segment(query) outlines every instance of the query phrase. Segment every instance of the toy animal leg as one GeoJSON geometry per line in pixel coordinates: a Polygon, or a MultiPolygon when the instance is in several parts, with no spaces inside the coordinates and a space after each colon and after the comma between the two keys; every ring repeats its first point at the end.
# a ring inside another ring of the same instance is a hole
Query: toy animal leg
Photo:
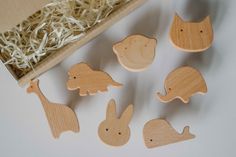
{"type": "Polygon", "coordinates": [[[51,131],[54,138],[56,139],[60,137],[60,132],[58,128],[58,127],[53,124],[50,125],[53,125],[49,127],[51,127],[51,131]]]}
{"type": "Polygon", "coordinates": [[[87,90],[83,89],[80,89],[80,96],[87,96],[87,90]]]}
{"type": "Polygon", "coordinates": [[[189,103],[189,101],[190,101],[188,96],[185,96],[180,99],[185,103],[189,103]]]}
{"type": "Polygon", "coordinates": [[[88,91],[90,95],[95,95],[97,92],[97,90],[95,89],[91,89],[88,91]]]}
{"type": "Polygon", "coordinates": [[[104,92],[108,91],[107,87],[104,87],[99,90],[99,91],[104,92]]]}

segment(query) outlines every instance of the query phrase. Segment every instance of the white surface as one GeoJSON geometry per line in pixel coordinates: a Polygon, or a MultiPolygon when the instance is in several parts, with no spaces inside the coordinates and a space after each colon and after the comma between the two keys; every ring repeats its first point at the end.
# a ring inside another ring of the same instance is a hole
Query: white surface
{"type": "Polygon", "coordinates": [[[235,146],[236,142],[236,106],[235,102],[236,74],[236,55],[235,32],[236,24],[235,18],[236,12],[236,0],[149,0],[144,6],[119,22],[111,28],[68,58],[61,64],[40,77],[40,85],[44,93],[51,101],[68,104],[72,104],[75,108],[80,124],[81,132],[77,134],[69,132],[63,134],[59,140],[53,139],[40,102],[36,96],[26,94],[25,89],[19,88],[14,80],[1,64],[0,93],[1,98],[0,107],[0,157],[7,157],[77,157],[81,156],[92,157],[96,156],[129,157],[133,156],[140,157],[209,157],[236,156],[235,146]],[[171,45],[168,39],[169,28],[175,9],[187,20],[194,19],[199,20],[209,13],[213,21],[215,33],[215,39],[213,47],[203,54],[188,54],[180,52],[171,45]],[[199,69],[203,74],[207,82],[209,90],[208,94],[204,96],[199,95],[192,97],[190,105],[184,105],[179,100],[167,105],[160,103],[156,98],[156,91],[164,91],[163,83],[168,72],[182,65],[190,65],[199,69]],[[115,56],[112,51],[112,44],[128,35],[134,33],[142,33],[151,36],[157,36],[159,42],[155,61],[148,70],[140,73],[130,73],[119,65],[115,56]],[[109,92],[89,97],[79,97],[77,92],[70,92],[66,90],[67,71],[71,65],[82,61],[88,62],[96,69],[101,69],[107,72],[116,80],[125,84],[124,88],[118,89],[110,87],[109,92]],[[130,103],[135,103],[135,110],[131,125],[131,137],[128,144],[119,148],[112,148],[102,143],[99,139],[97,133],[97,128],[100,122],[104,119],[107,103],[113,97],[117,102],[119,114],[130,103]],[[142,128],[146,121],[163,116],[168,119],[180,133],[185,125],[191,125],[191,130],[197,137],[193,140],[149,150],[144,146],[142,138],[142,128]]]}

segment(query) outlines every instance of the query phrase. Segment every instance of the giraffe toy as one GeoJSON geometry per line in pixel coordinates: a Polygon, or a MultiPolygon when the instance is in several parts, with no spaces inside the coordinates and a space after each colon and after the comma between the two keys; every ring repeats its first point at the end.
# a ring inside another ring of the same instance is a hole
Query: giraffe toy
{"type": "Polygon", "coordinates": [[[78,120],[74,111],[70,108],[64,105],[59,104],[50,102],[43,94],[40,89],[39,86],[39,80],[34,80],[36,81],[31,81],[30,85],[27,89],[27,92],[30,93],[35,93],[39,98],[43,106],[46,116],[52,132],[54,138],[59,138],[60,134],[63,132],[68,131],[79,132],[80,129],[79,126],[78,120]]]}

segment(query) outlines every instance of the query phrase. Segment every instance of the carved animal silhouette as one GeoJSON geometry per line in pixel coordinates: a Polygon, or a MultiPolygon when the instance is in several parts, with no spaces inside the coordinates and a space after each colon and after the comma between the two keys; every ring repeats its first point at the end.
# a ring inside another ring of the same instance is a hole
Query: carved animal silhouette
{"type": "Polygon", "coordinates": [[[200,93],[203,94],[207,92],[207,87],[204,79],[199,71],[191,67],[182,67],[175,70],[169,74],[165,81],[165,89],[167,93],[165,96],[164,96],[159,93],[157,93],[159,97],[162,102],[169,102],[177,98],[181,100],[185,103],[188,103],[191,96],[196,93],[200,93]]]}
{"type": "Polygon", "coordinates": [[[155,119],[146,123],[143,130],[143,135],[145,144],[147,148],[152,148],[166,145],[178,142],[195,138],[196,137],[189,132],[189,128],[187,125],[184,129],[182,134],[180,134],[174,129],[172,127],[168,122],[162,119],[155,119]]]}
{"type": "Polygon", "coordinates": [[[202,22],[196,23],[198,22],[187,22],[183,21],[176,13],[171,29],[170,34],[170,38],[174,46],[179,49],[186,52],[201,52],[207,50],[211,45],[213,41],[213,30],[210,18],[208,15],[202,22]]]}
{"type": "Polygon", "coordinates": [[[38,85],[39,81],[37,80],[31,82],[29,87],[27,88],[27,92],[30,93],[35,93],[39,98],[43,106],[49,124],[54,138],[59,138],[60,134],[63,132],[68,131],[79,132],[79,124],[76,115],[72,109],[66,106],[54,103],[51,103],[42,93],[38,85]]]}
{"type": "Polygon", "coordinates": [[[107,108],[106,118],[99,126],[98,130],[98,134],[101,140],[105,143],[112,146],[121,146],[127,143],[130,137],[130,129],[128,125],[131,120],[133,112],[133,105],[129,105],[123,113],[121,117],[119,118],[117,118],[116,113],[116,105],[114,100],[110,100],[110,101],[107,108]]]}
{"type": "Polygon", "coordinates": [[[69,79],[67,83],[67,88],[70,90],[75,90],[80,89],[80,96],[86,96],[88,92],[90,95],[94,95],[95,94],[99,91],[104,92],[108,90],[107,87],[110,85],[117,87],[121,87],[123,85],[122,84],[115,82],[107,73],[100,71],[95,71],[90,68],[87,64],[83,63],[79,63],[71,67],[68,73],[69,77],[69,79]]]}
{"type": "Polygon", "coordinates": [[[157,44],[157,40],[155,39],[151,39],[141,35],[133,35],[128,37],[122,41],[114,45],[113,48],[114,53],[117,55],[119,63],[125,68],[130,71],[136,72],[145,70],[153,61],[155,56],[155,49],[157,44]]]}

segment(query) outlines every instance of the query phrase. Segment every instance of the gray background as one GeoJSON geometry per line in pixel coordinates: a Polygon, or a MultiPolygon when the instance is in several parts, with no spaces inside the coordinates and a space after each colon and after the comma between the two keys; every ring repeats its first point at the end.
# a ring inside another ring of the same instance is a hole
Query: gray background
{"type": "Polygon", "coordinates": [[[20,88],[1,63],[0,74],[0,157],[50,157],[54,156],[59,157],[66,156],[77,157],[82,155],[88,157],[101,156],[126,157],[124,156],[177,157],[207,157],[211,156],[218,157],[235,157],[236,133],[236,106],[235,102],[236,60],[235,44],[236,26],[235,18],[236,14],[236,0],[149,0],[145,5],[116,24],[98,37],[65,60],[59,65],[40,77],[40,86],[47,97],[54,102],[69,104],[75,109],[80,123],[81,132],[77,134],[69,132],[62,134],[59,140],[53,139],[41,104],[35,95],[29,95],[25,92],[25,88],[20,88]],[[168,40],[169,29],[175,10],[186,20],[194,20],[198,21],[210,14],[214,25],[215,37],[213,47],[203,53],[197,54],[186,54],[175,49],[168,40]],[[155,95],[157,91],[164,92],[163,82],[169,72],[182,65],[190,65],[200,70],[204,76],[208,85],[209,92],[205,96],[197,95],[191,98],[191,104],[185,105],[179,101],[175,101],[167,105],[159,102],[155,95]],[[146,71],[138,73],[131,73],[121,67],[112,51],[112,44],[130,34],[139,33],[158,38],[157,54],[154,62],[146,71]],[[77,92],[70,92],[66,90],[67,72],[72,65],[82,61],[87,62],[95,69],[100,69],[109,73],[116,80],[126,85],[120,89],[110,87],[108,92],[89,97],[79,97],[77,92]],[[107,103],[112,97],[117,101],[119,115],[129,103],[133,103],[135,107],[134,116],[130,124],[131,136],[129,143],[123,147],[115,148],[107,146],[100,141],[97,134],[97,128],[99,124],[105,117],[107,103]],[[145,122],[158,117],[165,117],[180,133],[185,125],[191,125],[191,132],[197,136],[194,140],[183,142],[150,150],[144,147],[142,136],[142,129],[145,122]]]}

